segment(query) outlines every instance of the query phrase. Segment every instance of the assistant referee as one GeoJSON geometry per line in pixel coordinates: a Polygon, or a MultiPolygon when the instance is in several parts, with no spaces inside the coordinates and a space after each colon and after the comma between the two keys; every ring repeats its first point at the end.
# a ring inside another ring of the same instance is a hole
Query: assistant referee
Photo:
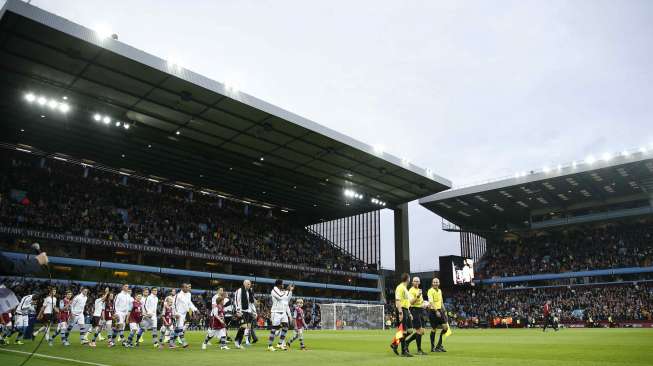
{"type": "MultiPolygon", "coordinates": [[[[408,288],[410,277],[408,273],[403,273],[401,277],[401,281],[395,290],[395,303],[398,326],[402,325],[402,336],[400,340],[401,348],[401,356],[406,357],[412,357],[412,355],[408,352],[407,343],[411,341],[414,334],[411,332],[412,328],[412,318],[409,310],[411,303],[408,288]]],[[[391,346],[394,352],[397,353],[397,344],[392,344],[391,346]]]]}
{"type": "Polygon", "coordinates": [[[431,352],[446,352],[442,344],[443,340],[443,336],[448,330],[449,325],[443,300],[442,290],[439,288],[440,282],[438,278],[432,278],[432,287],[428,290],[427,295],[429,303],[429,307],[428,311],[429,315],[429,321],[432,328],[430,335],[431,348],[431,352]],[[439,336],[439,340],[436,347],[434,343],[436,332],[438,328],[442,329],[439,336]]]}

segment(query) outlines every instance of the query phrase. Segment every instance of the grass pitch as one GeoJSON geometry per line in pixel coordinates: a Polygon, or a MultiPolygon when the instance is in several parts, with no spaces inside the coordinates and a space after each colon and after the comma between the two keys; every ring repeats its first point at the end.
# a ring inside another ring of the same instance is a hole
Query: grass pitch
{"type": "MultiPolygon", "coordinates": [[[[356,365],[438,364],[475,365],[525,365],[529,366],[546,365],[653,365],[651,354],[653,347],[653,329],[564,329],[556,333],[533,329],[495,330],[454,330],[454,334],[444,342],[448,353],[431,353],[427,356],[416,356],[409,359],[396,357],[388,346],[392,335],[392,331],[310,331],[305,333],[305,339],[310,351],[302,352],[294,348],[287,352],[278,351],[270,354],[266,349],[268,331],[258,331],[260,342],[245,350],[220,351],[215,345],[204,351],[199,349],[205,332],[187,332],[187,338],[192,347],[187,349],[161,350],[152,348],[151,337],[146,336],[146,340],[139,348],[125,349],[119,346],[109,349],[103,341],[94,349],[80,345],[78,334],[71,334],[72,345],[64,348],[58,341],[53,348],[44,343],[38,350],[37,354],[88,362],[82,363],[34,356],[27,366],[79,365],[140,366],[148,365],[201,366],[258,364],[273,365],[307,365],[311,366],[343,364],[356,365]]],[[[8,351],[31,352],[34,348],[34,343],[28,342],[22,346],[12,345],[0,347],[0,366],[19,366],[27,355],[8,351]]],[[[428,334],[422,342],[425,352],[429,349],[428,334]]],[[[410,349],[414,352],[415,346],[413,342],[410,349]]]]}

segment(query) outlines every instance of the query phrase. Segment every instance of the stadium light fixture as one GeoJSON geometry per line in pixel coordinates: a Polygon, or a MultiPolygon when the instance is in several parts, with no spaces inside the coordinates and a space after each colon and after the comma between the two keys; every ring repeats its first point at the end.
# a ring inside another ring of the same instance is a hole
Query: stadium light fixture
{"type": "Polygon", "coordinates": [[[606,152],[602,156],[602,160],[607,161],[605,162],[609,162],[612,158],[612,155],[611,154],[606,152]]]}
{"type": "Polygon", "coordinates": [[[115,124],[116,127],[120,127],[121,126],[121,122],[120,121],[116,121],[115,124]]]}
{"type": "Polygon", "coordinates": [[[183,68],[183,64],[181,60],[175,55],[170,55],[166,60],[168,65],[170,69],[177,70],[179,70],[183,68]]]}
{"type": "MultiPolygon", "coordinates": [[[[123,123],[123,125],[124,129],[128,130],[130,128],[130,124],[128,123],[123,123]]],[[[148,145],[148,147],[151,147],[151,145],[148,145]]]]}
{"type": "Polygon", "coordinates": [[[386,204],[385,202],[380,200],[376,198],[371,198],[371,203],[377,205],[381,206],[385,206],[386,204]]]}
{"type": "Polygon", "coordinates": [[[346,196],[344,197],[351,198],[362,199],[364,198],[363,194],[361,194],[353,190],[349,189],[345,189],[342,193],[346,196]]]}
{"type": "Polygon", "coordinates": [[[223,82],[224,86],[226,92],[230,93],[235,94],[239,93],[239,88],[238,83],[237,83],[233,80],[229,79],[225,79],[223,82]]]}
{"type": "Polygon", "coordinates": [[[106,39],[112,36],[112,31],[110,27],[106,24],[97,24],[93,29],[98,37],[102,40],[106,39]]]}
{"type": "Polygon", "coordinates": [[[550,172],[550,168],[548,166],[544,166],[542,169],[542,170],[544,173],[548,173],[550,172]]]}
{"type": "Polygon", "coordinates": [[[596,158],[592,155],[588,156],[585,160],[585,163],[589,165],[591,165],[595,163],[596,162],[596,158]]]}
{"type": "MultiPolygon", "coordinates": [[[[52,110],[57,110],[62,113],[66,113],[70,111],[71,108],[69,104],[65,102],[60,102],[54,98],[49,98],[45,96],[41,95],[36,95],[32,92],[29,92],[24,95],[24,99],[31,104],[35,102],[42,107],[48,106],[52,110]]],[[[45,116],[41,117],[45,119],[45,116]]]]}
{"type": "Polygon", "coordinates": [[[178,129],[175,133],[176,135],[180,135],[180,131],[178,129]]]}
{"type": "Polygon", "coordinates": [[[108,116],[104,116],[102,119],[103,123],[105,124],[109,124],[111,122],[111,118],[108,116]]]}
{"type": "Polygon", "coordinates": [[[99,114],[97,113],[93,115],[93,119],[98,122],[102,120],[102,116],[99,114]]]}

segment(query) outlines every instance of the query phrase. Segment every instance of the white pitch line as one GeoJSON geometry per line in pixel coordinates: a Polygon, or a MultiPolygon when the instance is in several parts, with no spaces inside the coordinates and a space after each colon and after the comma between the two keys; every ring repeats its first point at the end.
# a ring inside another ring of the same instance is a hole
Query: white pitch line
{"type": "MultiPolygon", "coordinates": [[[[61,357],[45,355],[44,354],[34,353],[33,356],[37,357],[46,358],[65,361],[72,362],[96,366],[111,366],[106,364],[96,363],[84,361],[61,357]]],[[[16,353],[28,355],[32,352],[28,352],[15,350],[4,349],[0,348],[0,351],[16,353]]]]}

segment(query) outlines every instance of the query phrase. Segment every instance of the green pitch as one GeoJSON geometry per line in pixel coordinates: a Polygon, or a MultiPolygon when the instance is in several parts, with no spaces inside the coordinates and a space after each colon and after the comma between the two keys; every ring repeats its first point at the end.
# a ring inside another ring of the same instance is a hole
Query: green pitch
{"type": "MultiPolygon", "coordinates": [[[[201,366],[258,364],[267,365],[303,365],[311,366],[341,364],[358,365],[436,364],[475,365],[518,365],[522,366],[553,365],[652,365],[651,352],[653,348],[653,329],[564,329],[559,332],[524,329],[514,330],[454,330],[454,334],[444,342],[448,353],[431,353],[427,356],[406,359],[395,356],[388,346],[392,335],[392,331],[310,331],[305,333],[306,343],[310,350],[305,352],[294,349],[287,352],[278,351],[273,353],[265,351],[268,332],[258,331],[261,342],[245,350],[221,351],[214,345],[203,352],[200,348],[204,332],[188,332],[187,337],[191,345],[190,349],[162,350],[153,349],[148,336],[140,348],[124,349],[118,346],[109,350],[103,341],[95,349],[79,346],[79,335],[71,334],[72,346],[65,348],[58,342],[53,348],[44,343],[39,350],[38,354],[82,361],[89,363],[74,363],[69,361],[34,357],[26,364],[30,366],[51,365],[85,365],[98,364],[114,366],[124,365],[145,366],[201,366]]],[[[0,347],[0,366],[18,366],[27,355],[7,351],[31,352],[34,344],[28,341],[24,346],[11,345],[0,347]]],[[[425,352],[429,347],[428,335],[423,342],[425,352]]]]}

